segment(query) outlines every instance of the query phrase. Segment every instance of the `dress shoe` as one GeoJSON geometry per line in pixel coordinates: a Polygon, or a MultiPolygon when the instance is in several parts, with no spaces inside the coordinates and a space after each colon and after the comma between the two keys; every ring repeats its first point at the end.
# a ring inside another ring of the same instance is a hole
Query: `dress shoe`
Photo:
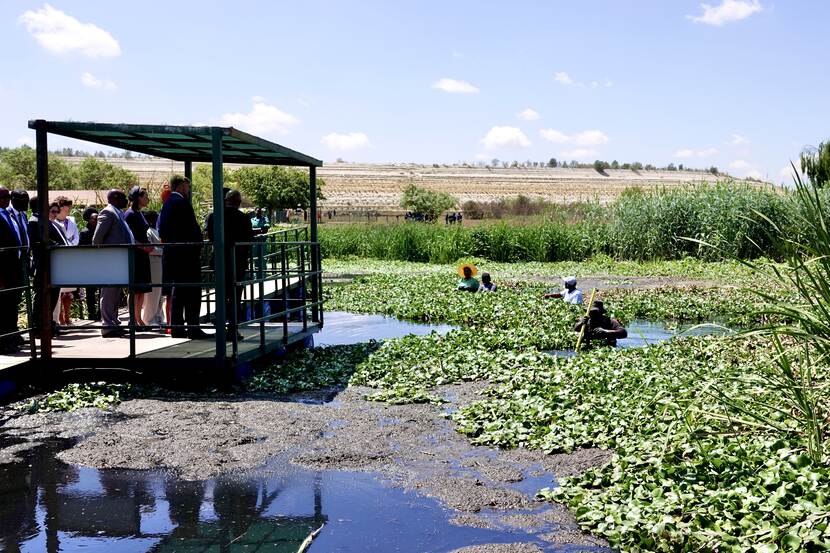
{"type": "Polygon", "coordinates": [[[125,329],[120,328],[116,328],[114,329],[102,331],[102,337],[106,338],[121,337],[126,335],[125,329]]]}
{"type": "Polygon", "coordinates": [[[186,331],[182,329],[168,329],[168,332],[172,338],[187,338],[188,336],[186,331]]]}
{"type": "Polygon", "coordinates": [[[200,330],[187,331],[187,337],[192,340],[196,340],[215,339],[214,335],[208,334],[200,330]]]}

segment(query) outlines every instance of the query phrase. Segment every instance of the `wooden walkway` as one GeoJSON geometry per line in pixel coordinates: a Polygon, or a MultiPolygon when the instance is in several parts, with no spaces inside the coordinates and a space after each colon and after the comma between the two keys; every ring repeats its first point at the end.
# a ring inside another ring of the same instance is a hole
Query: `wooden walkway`
{"type": "MultiPolygon", "coordinates": [[[[52,339],[52,356],[55,360],[78,359],[124,359],[130,356],[130,341],[128,336],[109,338],[102,337],[100,329],[86,328],[101,323],[85,320],[79,320],[52,339]]],[[[157,330],[148,332],[137,332],[135,336],[135,358],[148,359],[206,359],[215,357],[215,339],[195,340],[176,338],[157,330]]],[[[244,338],[238,342],[237,357],[243,359],[256,356],[262,345],[259,324],[248,327],[241,326],[239,330],[244,338]]],[[[282,322],[265,323],[265,347],[268,352],[282,346],[285,330],[282,322]]],[[[305,330],[302,322],[288,322],[288,343],[298,341],[319,330],[319,325],[309,321],[305,330]]],[[[0,355],[0,371],[28,362],[32,358],[28,346],[24,349],[12,355],[0,355]]],[[[279,303],[284,281],[279,279],[263,283],[263,296],[279,303]]],[[[205,321],[215,305],[215,292],[209,288],[202,297],[200,316],[205,321]]],[[[253,296],[256,301],[260,295],[259,285],[245,287],[245,297],[253,296]]],[[[289,289],[300,283],[301,277],[287,278],[289,289]]],[[[120,311],[120,318],[125,329],[128,317],[126,308],[120,311]]],[[[232,358],[232,342],[227,343],[227,357],[232,358]]],[[[40,348],[40,340],[36,340],[36,348],[40,348]]],[[[210,325],[202,326],[210,332],[210,325]]]]}

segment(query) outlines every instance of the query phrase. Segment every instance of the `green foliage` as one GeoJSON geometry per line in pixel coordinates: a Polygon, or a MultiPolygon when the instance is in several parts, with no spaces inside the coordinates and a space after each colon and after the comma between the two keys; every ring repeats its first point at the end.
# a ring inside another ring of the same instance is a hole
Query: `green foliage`
{"type": "MultiPolygon", "coordinates": [[[[233,184],[240,188],[254,204],[269,210],[292,208],[308,208],[310,204],[309,175],[307,171],[294,168],[287,168],[279,166],[267,167],[245,167],[232,171],[226,179],[226,186],[233,184]]],[[[324,180],[317,178],[317,199],[323,199],[322,189],[324,185],[324,180]]]]}
{"type": "Polygon", "coordinates": [[[302,391],[343,386],[347,383],[358,364],[379,347],[377,341],[361,344],[305,349],[290,355],[253,376],[246,384],[247,390],[273,392],[281,394],[302,391]]]}
{"type": "MultiPolygon", "coordinates": [[[[36,190],[36,151],[26,145],[15,149],[4,150],[0,155],[0,181],[9,188],[23,188],[29,190],[36,190]]],[[[48,173],[50,188],[54,190],[61,189],[74,189],[78,187],[78,181],[73,167],[63,160],[55,156],[49,156],[48,163],[48,173]]]]}
{"type": "Polygon", "coordinates": [[[711,186],[693,186],[650,193],[637,189],[628,190],[608,208],[589,204],[577,221],[551,218],[542,222],[521,225],[501,223],[464,227],[429,226],[427,230],[411,229],[412,225],[341,226],[321,229],[320,237],[323,256],[342,258],[351,255],[381,259],[446,263],[465,256],[474,256],[502,262],[549,262],[587,259],[598,254],[607,254],[619,259],[647,260],[672,259],[695,256],[705,259],[780,257],[779,244],[770,238],[771,220],[791,232],[798,232],[798,227],[790,223],[795,209],[794,196],[727,182],[711,186]],[[689,238],[715,244],[717,248],[704,247],[689,238]],[[763,218],[749,217],[757,211],[763,218]]]}
{"type": "MultiPolygon", "coordinates": [[[[85,157],[81,163],[74,168],[76,184],[79,189],[90,190],[105,190],[116,188],[126,191],[140,182],[137,175],[127,170],[93,157],[85,157]]],[[[50,186],[52,178],[50,167],[50,186]]]]}
{"type": "Polygon", "coordinates": [[[804,151],[800,157],[801,169],[803,173],[807,175],[813,186],[820,188],[830,185],[830,141],[819,144],[818,148],[804,151]]]}
{"type": "Polygon", "coordinates": [[[427,221],[434,221],[446,211],[454,208],[458,204],[457,199],[445,192],[431,190],[419,187],[414,184],[410,184],[404,191],[400,205],[404,208],[417,214],[422,214],[427,221]]]}
{"type": "Polygon", "coordinates": [[[125,385],[111,384],[100,382],[87,384],[69,384],[59,390],[49,393],[43,398],[31,400],[24,408],[29,413],[60,411],[73,411],[77,409],[91,407],[105,409],[117,405],[121,400],[122,395],[129,387],[125,385]]]}

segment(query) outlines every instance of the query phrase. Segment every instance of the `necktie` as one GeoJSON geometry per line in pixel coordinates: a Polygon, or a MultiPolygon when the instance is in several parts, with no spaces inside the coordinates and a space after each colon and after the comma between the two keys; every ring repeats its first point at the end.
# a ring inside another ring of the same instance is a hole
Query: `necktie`
{"type": "Polygon", "coordinates": [[[25,216],[22,212],[18,212],[18,217],[19,227],[21,234],[22,244],[25,248],[29,245],[28,236],[28,227],[27,222],[25,216]]]}

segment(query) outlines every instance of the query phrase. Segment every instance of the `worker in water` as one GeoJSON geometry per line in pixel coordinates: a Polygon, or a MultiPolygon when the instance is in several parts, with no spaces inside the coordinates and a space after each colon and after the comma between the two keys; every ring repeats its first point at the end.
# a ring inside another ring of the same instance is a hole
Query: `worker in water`
{"type": "Polygon", "coordinates": [[[484,271],[481,276],[481,282],[480,286],[478,290],[479,293],[486,292],[496,292],[497,286],[492,282],[490,274],[484,271]]]}
{"type": "Polygon", "coordinates": [[[561,298],[567,303],[579,305],[583,303],[583,292],[577,288],[577,281],[575,276],[568,276],[562,278],[564,285],[564,289],[560,292],[553,292],[544,294],[542,298],[561,298]]]}
{"type": "Polygon", "coordinates": [[[573,331],[581,332],[584,326],[584,342],[596,341],[599,345],[616,346],[617,339],[623,339],[627,337],[627,331],[617,320],[608,316],[606,312],[602,301],[595,300],[588,312],[588,316],[581,319],[575,326],[573,331]]]}
{"type": "Polygon", "coordinates": [[[475,265],[467,263],[460,265],[458,272],[461,277],[457,285],[457,290],[472,292],[477,292],[479,288],[479,281],[474,277],[477,273],[477,269],[475,265]]]}

